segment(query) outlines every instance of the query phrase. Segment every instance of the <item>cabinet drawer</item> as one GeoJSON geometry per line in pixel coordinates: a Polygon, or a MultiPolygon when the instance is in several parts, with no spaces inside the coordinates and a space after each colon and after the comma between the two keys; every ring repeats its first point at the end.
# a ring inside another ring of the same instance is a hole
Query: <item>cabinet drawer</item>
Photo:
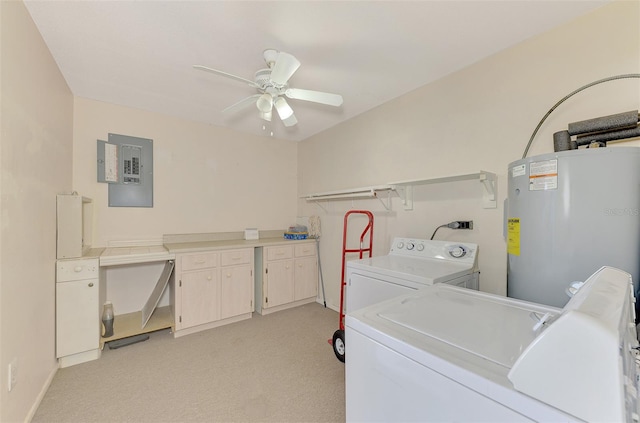
{"type": "Polygon", "coordinates": [[[293,258],[293,250],[292,246],[286,245],[288,246],[276,246],[267,248],[267,259],[268,261],[284,259],[293,258]]]}
{"type": "Polygon", "coordinates": [[[190,254],[182,256],[181,261],[182,266],[182,270],[195,270],[199,269],[217,267],[218,255],[217,253],[206,252],[208,253],[196,254],[190,254]]]}
{"type": "Polygon", "coordinates": [[[241,249],[237,250],[226,251],[221,253],[221,266],[228,266],[244,264],[249,264],[251,261],[251,256],[253,252],[253,249],[241,249]]]}
{"type": "Polygon", "coordinates": [[[99,272],[99,259],[61,260],[56,261],[56,274],[57,282],[62,282],[98,278],[99,272]]]}
{"type": "Polygon", "coordinates": [[[299,257],[312,256],[316,255],[316,248],[315,244],[309,243],[304,243],[306,244],[296,245],[295,248],[295,257],[299,257]]]}

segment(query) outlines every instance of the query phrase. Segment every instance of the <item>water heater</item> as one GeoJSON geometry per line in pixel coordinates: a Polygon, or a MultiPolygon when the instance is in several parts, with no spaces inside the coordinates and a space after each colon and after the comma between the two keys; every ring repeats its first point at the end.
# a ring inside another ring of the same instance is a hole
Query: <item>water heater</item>
{"type": "Polygon", "coordinates": [[[569,299],[565,289],[574,281],[583,281],[603,266],[611,266],[624,270],[632,275],[636,293],[640,276],[640,147],[606,147],[574,150],[546,154],[515,161],[508,166],[508,198],[506,208],[506,230],[508,257],[507,276],[507,295],[511,297],[562,308],[569,299]]]}

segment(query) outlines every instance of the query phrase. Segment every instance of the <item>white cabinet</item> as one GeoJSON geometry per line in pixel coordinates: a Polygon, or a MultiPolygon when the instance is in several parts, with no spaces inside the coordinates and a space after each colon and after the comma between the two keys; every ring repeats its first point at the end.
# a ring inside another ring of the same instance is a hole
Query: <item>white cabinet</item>
{"type": "Polygon", "coordinates": [[[317,296],[318,280],[318,268],[316,248],[316,243],[311,244],[301,244],[295,246],[295,269],[294,278],[295,282],[294,289],[294,300],[296,301],[317,296]]]}
{"type": "Polygon", "coordinates": [[[251,317],[253,306],[253,248],[181,254],[176,255],[176,265],[172,285],[171,301],[175,311],[175,333],[176,337],[230,323],[251,317]]]}
{"type": "Polygon", "coordinates": [[[264,266],[263,308],[270,308],[290,303],[294,301],[294,272],[293,249],[291,245],[281,246],[266,247],[266,260],[264,266]]]}
{"type": "Polygon", "coordinates": [[[175,323],[178,330],[218,320],[220,315],[218,306],[220,299],[220,289],[217,268],[205,269],[207,270],[184,272],[180,280],[181,294],[181,301],[178,315],[179,321],[175,323]]]}
{"type": "Polygon", "coordinates": [[[220,293],[218,264],[219,258],[218,253],[212,252],[180,255],[176,257],[175,278],[176,287],[174,292],[175,298],[175,325],[176,331],[211,322],[219,319],[219,305],[220,293]]]}
{"type": "Polygon", "coordinates": [[[261,291],[261,297],[256,299],[262,303],[257,309],[262,315],[315,301],[317,296],[318,272],[317,258],[315,241],[310,241],[293,245],[281,245],[264,247],[262,280],[257,281],[258,287],[261,291]]]}
{"type": "Polygon", "coordinates": [[[220,284],[221,291],[220,314],[220,319],[225,319],[253,312],[253,298],[254,294],[253,271],[253,248],[227,251],[221,253],[220,284]]]}
{"type": "Polygon", "coordinates": [[[100,321],[101,305],[105,297],[104,285],[100,283],[99,258],[87,258],[89,259],[57,260],[56,268],[56,355],[59,359],[60,366],[64,367],[99,358],[100,349],[101,325],[100,321]]]}

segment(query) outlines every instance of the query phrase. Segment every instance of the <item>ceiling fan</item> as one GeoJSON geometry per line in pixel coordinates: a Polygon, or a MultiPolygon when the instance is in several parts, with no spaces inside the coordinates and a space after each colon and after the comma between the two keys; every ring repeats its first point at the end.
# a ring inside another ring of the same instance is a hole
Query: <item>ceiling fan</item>
{"type": "Polygon", "coordinates": [[[257,89],[258,93],[242,100],[222,110],[223,113],[231,113],[244,108],[254,103],[259,111],[261,118],[267,121],[271,121],[273,108],[275,108],[278,115],[287,128],[294,125],[298,122],[292,110],[285,98],[308,101],[338,107],[342,105],[343,99],[341,95],[304,89],[290,88],[288,82],[291,77],[300,66],[300,62],[291,54],[272,49],[268,49],[263,52],[264,59],[268,67],[257,71],[253,81],[215,69],[200,65],[193,65],[194,68],[237,80],[245,83],[252,87],[257,89]]]}

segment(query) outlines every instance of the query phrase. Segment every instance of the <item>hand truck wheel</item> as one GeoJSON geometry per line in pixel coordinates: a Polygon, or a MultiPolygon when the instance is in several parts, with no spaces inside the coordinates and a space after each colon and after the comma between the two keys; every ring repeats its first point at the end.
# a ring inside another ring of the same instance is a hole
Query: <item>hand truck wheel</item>
{"type": "Polygon", "coordinates": [[[345,347],[344,330],[336,330],[333,336],[332,344],[334,352],[336,356],[341,362],[345,363],[345,347]]]}

